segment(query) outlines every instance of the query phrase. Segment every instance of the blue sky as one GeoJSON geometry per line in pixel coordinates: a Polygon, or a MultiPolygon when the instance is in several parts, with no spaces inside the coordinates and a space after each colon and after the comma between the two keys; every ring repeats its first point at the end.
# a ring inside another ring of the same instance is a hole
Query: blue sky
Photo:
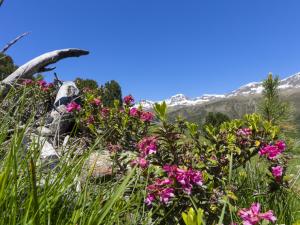
{"type": "MultiPolygon", "coordinates": [[[[269,71],[284,77],[300,71],[300,1],[296,0],[283,1],[279,0],[188,0],[88,0],[84,1],[74,0],[5,0],[4,5],[0,9],[0,46],[22,33],[29,30],[30,34],[8,51],[19,65],[40,54],[54,49],[74,47],[90,50],[90,55],[77,59],[68,59],[58,63],[56,71],[63,80],[71,80],[78,76],[94,79],[101,83],[113,79],[119,81],[123,89],[124,94],[131,93],[138,99],[146,99],[157,100],[166,98],[177,93],[183,93],[191,97],[199,96],[205,93],[222,93],[230,91],[245,83],[262,80],[269,71]]],[[[47,73],[48,79],[52,79],[53,73],[47,73]]]]}

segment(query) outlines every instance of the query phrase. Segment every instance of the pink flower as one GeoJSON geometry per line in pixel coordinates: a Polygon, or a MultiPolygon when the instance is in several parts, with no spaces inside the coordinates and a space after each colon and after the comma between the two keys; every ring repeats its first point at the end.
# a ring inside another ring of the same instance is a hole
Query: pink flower
{"type": "Polygon", "coordinates": [[[134,102],[134,97],[133,99],[132,95],[127,95],[129,96],[125,96],[123,100],[126,105],[132,105],[134,102]]]}
{"type": "Polygon", "coordinates": [[[153,194],[148,194],[146,198],[145,203],[146,205],[151,206],[153,201],[155,200],[155,195],[153,194]]]}
{"type": "Polygon", "coordinates": [[[189,175],[193,183],[199,186],[203,185],[203,177],[201,172],[199,171],[192,170],[190,169],[189,171],[190,175],[189,175]]]}
{"type": "Polygon", "coordinates": [[[133,165],[138,165],[143,169],[147,168],[149,164],[149,162],[144,158],[139,157],[139,158],[133,161],[132,164],[133,165]]]}
{"type": "Polygon", "coordinates": [[[34,83],[33,80],[29,79],[24,79],[22,83],[24,85],[32,85],[34,83]]]}
{"type": "Polygon", "coordinates": [[[145,138],[141,140],[138,144],[138,148],[141,152],[143,157],[144,156],[148,156],[147,155],[156,153],[157,151],[158,146],[157,145],[157,139],[154,137],[145,137],[145,138]]]}
{"type": "Polygon", "coordinates": [[[260,213],[261,208],[259,203],[253,203],[250,208],[251,209],[243,209],[239,210],[238,214],[239,216],[243,221],[243,225],[253,225],[257,224],[262,220],[267,220],[271,222],[275,222],[276,221],[276,217],[273,215],[273,211],[271,211],[271,210],[265,213],[260,213]]]}
{"type": "Polygon", "coordinates": [[[141,113],[137,108],[131,108],[129,112],[129,115],[133,117],[139,117],[141,113]]]}
{"type": "Polygon", "coordinates": [[[282,152],[286,149],[286,145],[284,141],[280,140],[275,143],[275,144],[280,151],[282,152]]]}
{"type": "Polygon", "coordinates": [[[99,106],[101,104],[101,100],[97,98],[94,98],[91,103],[97,106],[99,106]]]}
{"type": "Polygon", "coordinates": [[[193,185],[195,185],[199,186],[203,185],[203,177],[201,172],[199,171],[193,170],[191,169],[187,170],[181,169],[176,166],[165,165],[163,168],[168,174],[169,178],[174,178],[178,181],[177,182],[181,184],[181,186],[186,194],[190,195],[192,191],[193,185]]]}
{"type": "Polygon", "coordinates": [[[273,222],[273,223],[278,219],[274,216],[273,211],[269,210],[269,211],[265,213],[261,213],[260,216],[261,218],[266,220],[269,221],[273,222]]]}
{"type": "Polygon", "coordinates": [[[165,180],[157,179],[154,184],[150,185],[147,187],[147,191],[150,192],[147,197],[145,201],[145,202],[147,205],[151,205],[154,200],[158,197],[160,202],[165,203],[163,204],[168,204],[171,198],[175,197],[174,191],[176,191],[172,188],[168,186],[173,184],[173,181],[169,179],[163,179],[165,180]]]}
{"type": "Polygon", "coordinates": [[[172,188],[164,188],[166,189],[162,189],[159,194],[160,194],[160,201],[164,203],[164,204],[168,204],[171,198],[175,197],[174,193],[174,189],[172,188]]]}
{"type": "Polygon", "coordinates": [[[93,115],[90,115],[87,120],[87,124],[93,124],[95,121],[95,119],[93,115]]]}
{"type": "Polygon", "coordinates": [[[46,86],[41,87],[42,91],[49,91],[51,87],[52,88],[54,86],[53,83],[49,83],[45,85],[46,86]]]}
{"type": "Polygon", "coordinates": [[[110,109],[105,107],[106,108],[102,108],[101,111],[101,116],[105,118],[106,117],[108,117],[110,113],[110,109]]]}
{"type": "Polygon", "coordinates": [[[268,145],[260,149],[259,154],[260,156],[265,155],[271,160],[275,159],[279,155],[285,150],[285,146],[284,142],[280,141],[273,145],[268,145]]]}
{"type": "Polygon", "coordinates": [[[249,128],[243,128],[241,129],[240,129],[237,131],[237,135],[240,136],[245,136],[246,137],[252,135],[252,130],[249,128]]]}
{"type": "Polygon", "coordinates": [[[47,91],[54,86],[53,83],[48,83],[47,85],[47,82],[43,80],[39,80],[38,82],[37,80],[37,83],[40,87],[42,91],[47,91]]]}
{"type": "Polygon", "coordinates": [[[80,105],[73,101],[66,106],[67,112],[80,111],[81,107],[80,105]]]}
{"type": "Polygon", "coordinates": [[[156,181],[156,185],[160,186],[169,185],[173,184],[173,181],[172,180],[167,178],[168,179],[157,179],[156,181]]]}
{"type": "Polygon", "coordinates": [[[41,87],[46,87],[47,83],[47,82],[43,80],[39,80],[38,82],[37,80],[37,84],[41,87]]]}
{"type": "Polygon", "coordinates": [[[272,174],[275,178],[279,178],[282,177],[283,173],[283,168],[281,166],[278,166],[270,168],[272,169],[272,174]]]}
{"type": "Polygon", "coordinates": [[[152,113],[150,112],[142,112],[141,116],[141,120],[145,122],[148,122],[152,121],[154,117],[152,113]]]}

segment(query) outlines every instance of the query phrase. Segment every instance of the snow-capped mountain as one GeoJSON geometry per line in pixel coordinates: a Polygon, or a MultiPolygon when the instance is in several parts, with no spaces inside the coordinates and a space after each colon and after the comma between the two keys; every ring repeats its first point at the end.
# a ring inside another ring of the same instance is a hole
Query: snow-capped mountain
{"type": "MultiPolygon", "coordinates": [[[[193,98],[189,98],[183,94],[179,94],[175,95],[168,99],[162,101],[158,101],[158,103],[165,101],[168,107],[180,107],[198,105],[209,102],[216,101],[220,99],[229,98],[237,96],[241,96],[254,95],[261,94],[263,90],[262,82],[251,82],[251,83],[244,85],[237,89],[229,93],[221,95],[215,94],[205,94],[199,97],[193,98]]],[[[279,89],[283,90],[300,88],[300,72],[281,80],[280,81],[279,89]]],[[[156,102],[147,100],[143,100],[138,103],[146,109],[151,109],[156,102]]]]}
{"type": "MultiPolygon", "coordinates": [[[[263,90],[262,83],[263,82],[254,82],[247,84],[237,89],[226,95],[226,97],[239,96],[244,96],[254,94],[261,94],[263,90]]],[[[279,86],[278,88],[282,90],[288,89],[292,89],[299,88],[300,86],[300,72],[298,73],[297,73],[284,79],[280,80],[279,86]]]]}
{"type": "Polygon", "coordinates": [[[160,101],[156,102],[147,100],[144,100],[140,101],[138,105],[140,105],[144,108],[147,109],[151,109],[155,103],[161,103],[164,101],[165,101],[168,106],[168,107],[187,106],[193,105],[197,105],[214,100],[222,98],[225,98],[225,95],[216,95],[206,94],[200,97],[198,97],[191,99],[182,94],[177,94],[168,99],[160,101]]]}

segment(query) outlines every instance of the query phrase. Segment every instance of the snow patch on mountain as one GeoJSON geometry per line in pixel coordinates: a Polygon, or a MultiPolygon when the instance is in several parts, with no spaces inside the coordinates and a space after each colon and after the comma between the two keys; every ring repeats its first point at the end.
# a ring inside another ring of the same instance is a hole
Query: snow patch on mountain
{"type": "MultiPolygon", "coordinates": [[[[251,82],[227,94],[205,94],[199,97],[194,98],[190,98],[182,94],[177,94],[166,100],[161,101],[157,101],[157,103],[161,103],[165,101],[168,107],[180,107],[198,105],[217,100],[224,98],[228,98],[238,96],[243,96],[261,94],[263,90],[262,82],[251,82]]],[[[300,88],[300,72],[295,74],[284,79],[280,80],[279,86],[278,88],[282,90],[300,88]]],[[[147,100],[141,100],[136,106],[142,105],[141,106],[146,109],[151,109],[156,102],[147,100]]]]}

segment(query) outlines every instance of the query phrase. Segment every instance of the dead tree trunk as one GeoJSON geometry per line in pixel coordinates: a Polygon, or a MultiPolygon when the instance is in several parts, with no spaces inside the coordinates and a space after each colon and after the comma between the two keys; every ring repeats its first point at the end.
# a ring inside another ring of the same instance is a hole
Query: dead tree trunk
{"type": "Polygon", "coordinates": [[[14,72],[7,77],[2,81],[0,83],[2,91],[15,83],[17,80],[25,78],[29,78],[31,77],[35,74],[40,72],[52,70],[48,68],[46,68],[47,66],[55,63],[62,59],[70,57],[78,57],[80,56],[89,54],[89,52],[84,50],[78,49],[62,49],[46,53],[35,58],[20,67],[14,72]]]}

